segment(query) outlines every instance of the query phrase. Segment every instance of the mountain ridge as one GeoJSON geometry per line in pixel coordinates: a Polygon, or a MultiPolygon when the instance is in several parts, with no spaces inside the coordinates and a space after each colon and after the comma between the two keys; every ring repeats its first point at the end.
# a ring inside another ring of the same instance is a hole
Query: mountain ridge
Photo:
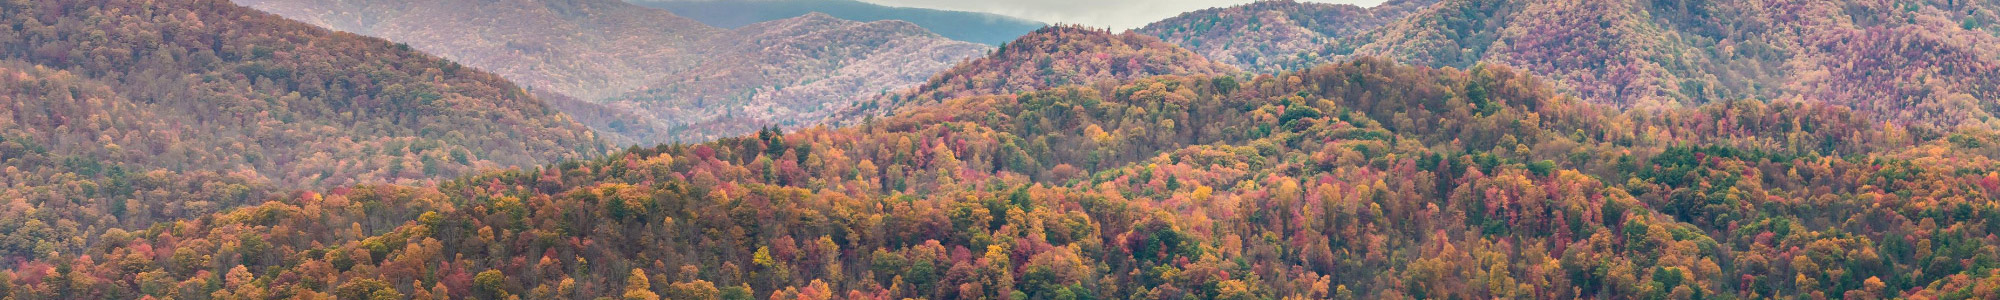
{"type": "Polygon", "coordinates": [[[90,239],[27,239],[33,236],[117,228],[141,228],[157,222],[235,208],[286,190],[329,188],[362,184],[422,184],[446,177],[602,155],[612,149],[590,131],[504,79],[381,40],[318,28],[217,0],[132,1],[96,0],[85,2],[10,3],[1,6],[0,85],[0,145],[0,197],[10,199],[0,218],[6,241],[0,243],[1,264],[84,248],[90,239]],[[63,210],[64,214],[37,214],[35,210],[63,210]]]}
{"type": "MultiPolygon", "coordinates": [[[[1395,8],[1409,15],[1358,34],[1324,37],[1327,46],[1298,53],[1280,67],[1332,62],[1359,57],[1388,57],[1400,62],[1438,67],[1468,68],[1482,64],[1505,64],[1549,77],[1558,88],[1591,101],[1641,109],[1695,106],[1705,103],[1741,99],[1786,99],[1833,103],[1867,111],[1889,121],[1939,127],[1996,126],[1985,100],[1996,96],[1991,79],[2000,74],[1990,49],[2000,48],[2000,39],[1993,38],[1995,8],[1983,4],[1839,2],[1580,1],[1445,0],[1404,2],[1395,8]]],[[[1196,19],[1260,8],[1287,7],[1281,2],[1268,2],[1188,14],[1153,26],[1155,35],[1175,36],[1164,28],[1185,28],[1196,19]]],[[[1176,44],[1211,47],[1258,34],[1239,29],[1204,38],[1173,39],[1176,44]]],[[[1282,38],[1242,45],[1292,50],[1282,38]]],[[[1301,4],[1268,13],[1304,16],[1312,6],[1301,4]]]]}
{"type": "Polygon", "coordinates": [[[953,39],[990,45],[996,45],[1012,40],[1017,36],[1047,24],[994,14],[885,6],[858,1],[792,0],[788,1],[632,1],[636,4],[668,10],[684,16],[690,16],[708,25],[724,28],[735,28],[761,22],[790,18],[810,13],[824,13],[844,19],[866,22],[882,20],[904,20],[923,26],[928,30],[953,39]]]}
{"type": "Polygon", "coordinates": [[[1365,8],[1356,5],[1303,2],[1292,0],[1262,0],[1244,5],[1213,8],[1190,12],[1152,23],[1135,30],[1193,50],[1218,61],[1247,70],[1269,72],[1300,68],[1319,61],[1311,57],[1290,57],[1294,55],[1316,54],[1322,48],[1336,46],[1340,40],[1368,32],[1439,1],[1435,0],[1396,0],[1365,8]]]}
{"type": "Polygon", "coordinates": [[[1000,50],[986,57],[966,62],[934,76],[925,84],[902,97],[936,101],[967,96],[1017,93],[1066,85],[1086,85],[1101,81],[1126,80],[1161,75],[1233,74],[1241,71],[1232,67],[1213,62],[1198,54],[1151,37],[1132,33],[1117,34],[1106,30],[1070,25],[1059,25],[1040,29],[1002,46],[1000,50]]]}
{"type": "Polygon", "coordinates": [[[460,0],[392,1],[380,0],[342,0],[334,2],[287,0],[248,0],[251,6],[336,27],[373,18],[385,18],[371,32],[460,60],[472,66],[489,68],[532,87],[550,90],[612,109],[638,109],[647,120],[592,120],[585,123],[647,126],[618,131],[600,127],[637,143],[696,141],[749,132],[764,126],[820,123],[826,121],[825,111],[838,109],[882,90],[914,84],[920,77],[986,51],[986,46],[950,40],[913,25],[898,21],[854,22],[813,14],[730,29],[715,28],[662,10],[611,0],[546,0],[476,3],[460,0]],[[804,95],[859,95],[828,99],[804,95]]]}

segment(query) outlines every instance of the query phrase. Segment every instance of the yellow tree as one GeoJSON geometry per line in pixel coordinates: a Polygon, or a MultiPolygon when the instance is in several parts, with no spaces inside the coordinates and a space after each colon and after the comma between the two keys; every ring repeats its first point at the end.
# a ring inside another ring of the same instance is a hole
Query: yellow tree
{"type": "Polygon", "coordinates": [[[650,281],[645,273],[642,269],[634,268],[626,279],[626,286],[623,294],[623,298],[629,300],[658,300],[659,296],[650,289],[650,281]]]}

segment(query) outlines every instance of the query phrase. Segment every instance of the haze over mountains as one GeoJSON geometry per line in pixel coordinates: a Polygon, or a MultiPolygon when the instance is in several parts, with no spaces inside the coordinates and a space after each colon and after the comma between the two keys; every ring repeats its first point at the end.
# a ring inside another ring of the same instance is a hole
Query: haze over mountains
{"type": "Polygon", "coordinates": [[[1059,25],[1035,30],[997,47],[948,40],[905,21],[855,22],[815,13],[723,30],[645,7],[605,0],[245,1],[308,22],[390,36],[388,41],[322,29],[218,0],[0,1],[0,148],[0,299],[1168,299],[2000,299],[2000,124],[1994,123],[1996,5],[1975,1],[1407,0],[1373,8],[1274,1],[1191,12],[1130,32],[1059,25]],[[428,48],[483,65],[497,73],[423,54],[428,48]]]}
{"type": "Polygon", "coordinates": [[[892,7],[852,0],[762,0],[740,1],[696,0],[634,0],[635,4],[664,9],[716,27],[735,28],[751,24],[800,16],[813,12],[824,13],[837,18],[865,22],[884,20],[898,20],[910,22],[947,38],[991,45],[996,45],[1010,41],[1026,33],[1045,26],[1045,23],[991,14],[916,8],[892,7]]]}
{"type": "MultiPolygon", "coordinates": [[[[548,0],[495,2],[450,0],[396,1],[386,0],[244,0],[245,5],[330,28],[387,38],[513,78],[534,89],[544,89],[618,110],[642,111],[644,119],[616,121],[629,129],[608,131],[623,133],[654,133],[628,137],[632,142],[698,141],[753,131],[764,126],[816,124],[832,112],[890,89],[914,84],[962,60],[980,55],[992,47],[950,40],[901,21],[856,22],[836,19],[824,14],[812,14],[729,29],[716,28],[657,9],[646,8],[614,0],[548,0]]],[[[613,121],[585,120],[593,124],[609,124],[613,121]]]]}

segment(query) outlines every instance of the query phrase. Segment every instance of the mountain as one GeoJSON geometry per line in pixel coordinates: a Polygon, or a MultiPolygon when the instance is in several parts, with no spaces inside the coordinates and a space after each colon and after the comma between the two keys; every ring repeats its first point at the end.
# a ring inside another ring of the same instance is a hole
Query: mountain
{"type": "Polygon", "coordinates": [[[1344,39],[1371,31],[1439,1],[1436,0],[1394,0],[1369,8],[1346,4],[1304,3],[1290,0],[1256,2],[1251,4],[1194,11],[1150,24],[1135,31],[1185,47],[1217,61],[1247,70],[1268,73],[1311,66],[1322,61],[1316,55],[1327,47],[1337,46],[1344,39]]]}
{"type": "Polygon", "coordinates": [[[960,64],[931,77],[928,82],[898,98],[931,101],[977,95],[1009,94],[1068,85],[1086,85],[1103,81],[1118,81],[1162,75],[1236,74],[1240,71],[1232,67],[1213,62],[1198,54],[1148,36],[1132,33],[1114,34],[1101,29],[1065,25],[1044,28],[1020,37],[986,57],[960,64]]]}
{"type": "Polygon", "coordinates": [[[492,169],[536,165],[606,154],[610,147],[586,129],[504,79],[381,40],[329,31],[217,0],[18,2],[0,6],[0,103],[0,197],[9,202],[0,212],[0,255],[10,266],[15,259],[40,257],[56,252],[80,251],[91,239],[47,239],[38,237],[115,228],[142,228],[158,222],[207,214],[258,201],[280,191],[391,183],[415,184],[492,169]]]}
{"type": "Polygon", "coordinates": [[[914,85],[950,65],[985,53],[991,47],[949,40],[903,21],[852,22],[817,13],[728,29],[716,28],[661,10],[610,0],[544,0],[495,2],[471,0],[392,1],[388,0],[243,0],[245,5],[330,28],[389,39],[500,74],[537,90],[547,90],[600,106],[592,110],[628,110],[643,115],[644,119],[584,120],[586,124],[625,124],[625,129],[595,127],[640,143],[703,140],[749,132],[765,126],[814,124],[824,121],[829,110],[845,107],[884,91],[914,85]]]}
{"type": "Polygon", "coordinates": [[[29,261],[5,273],[0,291],[27,298],[247,297],[434,298],[820,299],[1343,298],[1707,298],[1712,297],[1989,298],[1998,277],[1986,257],[2000,255],[1990,234],[2000,210],[1986,199],[2000,190],[1991,143],[2000,135],[1978,128],[1942,133],[1881,123],[1839,106],[1797,101],[1732,101],[1658,111],[1627,112],[1561,95],[1540,80],[1503,66],[1440,69],[1364,59],[1240,81],[1234,76],[1164,76],[914,105],[862,127],[774,131],[698,144],[638,148],[609,157],[528,170],[494,172],[430,186],[374,185],[277,197],[266,204],[136,231],[106,231],[99,248],[29,261]]]}
{"type": "Polygon", "coordinates": [[[709,25],[724,28],[736,28],[752,24],[796,17],[816,12],[842,19],[866,22],[886,20],[899,20],[914,23],[930,31],[951,39],[991,45],[996,45],[1013,40],[1019,36],[1045,26],[1043,23],[995,14],[886,6],[851,0],[768,0],[746,1],[684,0],[637,0],[634,4],[668,10],[675,14],[688,17],[709,25]]]}
{"type": "Polygon", "coordinates": [[[832,125],[857,125],[870,121],[873,117],[892,114],[907,106],[969,96],[1010,94],[1069,85],[1085,85],[1163,75],[1201,75],[1234,74],[1241,72],[1233,67],[1212,62],[1198,54],[1151,37],[1132,33],[1113,34],[1105,30],[1072,25],[1059,25],[1039,29],[1001,46],[999,50],[981,58],[961,63],[931,77],[927,82],[909,89],[880,94],[860,104],[834,113],[832,125]]]}
{"type": "MultiPolygon", "coordinates": [[[[1653,61],[1616,59],[1679,51],[1674,44],[1700,40],[1629,20],[1740,17],[1696,2],[1440,2],[1380,28],[1343,39],[1322,58],[1340,62],[1252,76],[1147,35],[1071,27],[1045,28],[909,90],[867,94],[890,99],[882,115],[853,126],[770,128],[711,141],[628,148],[607,156],[478,173],[441,181],[369,182],[281,190],[242,183],[247,172],[153,170],[134,178],[125,166],[270,160],[262,149],[222,150],[196,161],[128,144],[52,148],[89,137],[180,140],[182,130],[252,135],[288,129],[236,129],[334,115],[357,122],[311,127],[316,137],[426,122],[481,121],[517,126],[537,120],[460,117],[451,110],[505,111],[468,101],[423,107],[451,92],[500,93],[495,103],[537,103],[531,92],[383,41],[318,30],[220,2],[99,0],[5,4],[0,47],[0,99],[15,127],[0,141],[1,183],[61,180],[0,204],[0,298],[37,299],[464,299],[1560,299],[1996,299],[2000,285],[2000,129],[1907,122],[1922,106],[1888,109],[1827,100],[1852,91],[1918,99],[1989,88],[1979,74],[1985,13],[1966,2],[1956,31],[1917,31],[1939,18],[1871,19],[1962,3],[1827,6],[1824,2],[1750,3],[1872,23],[1799,25],[1827,20],[1773,19],[1759,27],[1795,29],[1886,26],[1812,44],[1783,66],[1807,71],[1772,99],[1724,98],[1642,105],[1576,92],[1590,73],[1538,73],[1489,57],[1553,59],[1571,67],[1591,62],[1631,69],[1653,61]],[[146,124],[111,115],[183,114],[195,124],[153,133],[35,134],[146,124]],[[211,202],[149,219],[123,217],[129,209],[182,198],[211,202]],[[332,103],[362,107],[334,114],[265,114],[332,103]],[[391,84],[372,95],[314,98],[378,82],[391,84]],[[154,154],[115,168],[94,163],[154,154]],[[1419,45],[1498,45],[1423,51],[1419,45]],[[297,71],[337,67],[344,78],[297,71]],[[1557,55],[1512,48],[1525,42],[1557,55]]],[[[782,35],[851,40],[817,30],[832,17],[734,29],[745,40],[704,49],[784,48],[807,57],[841,53],[782,35]]],[[[556,97],[546,103],[609,119],[629,118],[634,110],[556,97]]],[[[367,162],[446,146],[390,143],[339,161],[367,162]]],[[[520,141],[515,132],[450,132],[428,127],[408,132],[493,142],[520,141]]],[[[1963,95],[1950,110],[1981,110],[1977,96],[1963,95]]],[[[1623,80],[1676,72],[1630,71],[1600,76],[1623,80]]],[[[1788,33],[1674,29],[1739,37],[1788,33]]],[[[1748,70],[1734,62],[1777,59],[1745,55],[1715,70],[1748,70]]],[[[249,139],[226,136],[201,145],[234,147],[249,139]]],[[[915,26],[866,22],[877,31],[915,26]]],[[[721,58],[715,64],[754,64],[751,59],[721,58]]]]}
{"type": "Polygon", "coordinates": [[[674,141],[698,141],[739,135],[770,126],[800,127],[838,120],[838,113],[886,92],[923,83],[924,78],[987,51],[987,47],[968,43],[944,41],[912,24],[900,21],[854,22],[816,13],[790,19],[761,23],[730,30],[711,39],[697,56],[703,58],[690,72],[659,77],[657,84],[609,102],[613,106],[642,108],[659,120],[668,120],[674,141]]]}
{"type": "Polygon", "coordinates": [[[1416,63],[1459,66],[1479,62],[1514,65],[1553,78],[1584,98],[1641,107],[1748,98],[1787,98],[1839,104],[1901,120],[1955,126],[1962,122],[1985,123],[1993,112],[1974,100],[1995,97],[1995,49],[2000,49],[2000,40],[1977,26],[1981,16],[1992,14],[1988,4],[1894,3],[1867,1],[1825,1],[1805,3],[1701,1],[1606,1],[1577,3],[1517,1],[1445,1],[1434,9],[1387,27],[1370,44],[1358,47],[1355,54],[1389,56],[1416,63]],[[1455,46],[1463,51],[1440,51],[1455,46]]]}
{"type": "MultiPolygon", "coordinates": [[[[1368,56],[1389,57],[1401,62],[1441,67],[1467,68],[1481,64],[1510,65],[1550,79],[1562,90],[1590,101],[1634,108],[1682,107],[1735,99],[1786,99],[1837,104],[1873,113],[1892,121],[1943,127],[1967,125],[1991,126],[1994,108],[1995,85],[1996,45],[1994,7],[1983,3],[1844,1],[1789,2],[1777,1],[1562,1],[1446,0],[1417,9],[1395,8],[1410,14],[1364,33],[1329,40],[1322,49],[1290,55],[1305,61],[1283,60],[1287,66],[1368,56]]],[[[1182,45],[1226,43],[1259,32],[1255,28],[1208,34],[1211,38],[1173,39],[1182,45]]],[[[1289,40],[1276,39],[1240,47],[1287,49],[1289,40]]],[[[1249,11],[1264,7],[1289,7],[1279,3],[1261,3],[1221,11],[1249,11]]],[[[1188,21],[1155,24],[1162,28],[1179,28],[1188,21]]],[[[1293,5],[1289,15],[1305,15],[1304,5],[1293,5]]],[[[1336,23],[1347,18],[1315,19],[1322,23],[1336,23]]],[[[1288,57],[1281,54],[1256,57],[1288,57]]]]}
{"type": "Polygon", "coordinates": [[[570,0],[489,2],[485,1],[440,0],[409,1],[357,0],[305,1],[285,0],[245,0],[238,3],[326,28],[392,40],[478,68],[490,70],[533,88],[553,90],[582,99],[595,100],[625,93],[649,82],[643,75],[669,70],[683,70],[695,64],[684,57],[694,56],[700,42],[723,31],[659,10],[644,9],[616,1],[570,0]]]}
{"type": "Polygon", "coordinates": [[[562,112],[594,131],[598,137],[616,145],[633,145],[643,143],[655,138],[674,134],[666,131],[665,124],[640,108],[581,100],[570,96],[545,90],[537,90],[530,93],[547,102],[548,106],[562,112]]]}

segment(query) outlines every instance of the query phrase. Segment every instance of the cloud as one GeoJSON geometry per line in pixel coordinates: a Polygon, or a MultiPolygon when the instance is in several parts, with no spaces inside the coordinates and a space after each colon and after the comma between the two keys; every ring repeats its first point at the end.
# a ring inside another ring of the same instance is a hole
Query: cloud
{"type": "MultiPolygon", "coordinates": [[[[984,12],[1010,16],[1051,23],[1078,24],[1097,27],[1107,27],[1116,30],[1132,29],[1186,12],[1208,8],[1230,6],[1249,3],[1253,0],[861,0],[883,5],[984,12]]],[[[1385,0],[1305,0],[1309,2],[1338,3],[1372,6],[1380,4],[1385,0]]]]}

